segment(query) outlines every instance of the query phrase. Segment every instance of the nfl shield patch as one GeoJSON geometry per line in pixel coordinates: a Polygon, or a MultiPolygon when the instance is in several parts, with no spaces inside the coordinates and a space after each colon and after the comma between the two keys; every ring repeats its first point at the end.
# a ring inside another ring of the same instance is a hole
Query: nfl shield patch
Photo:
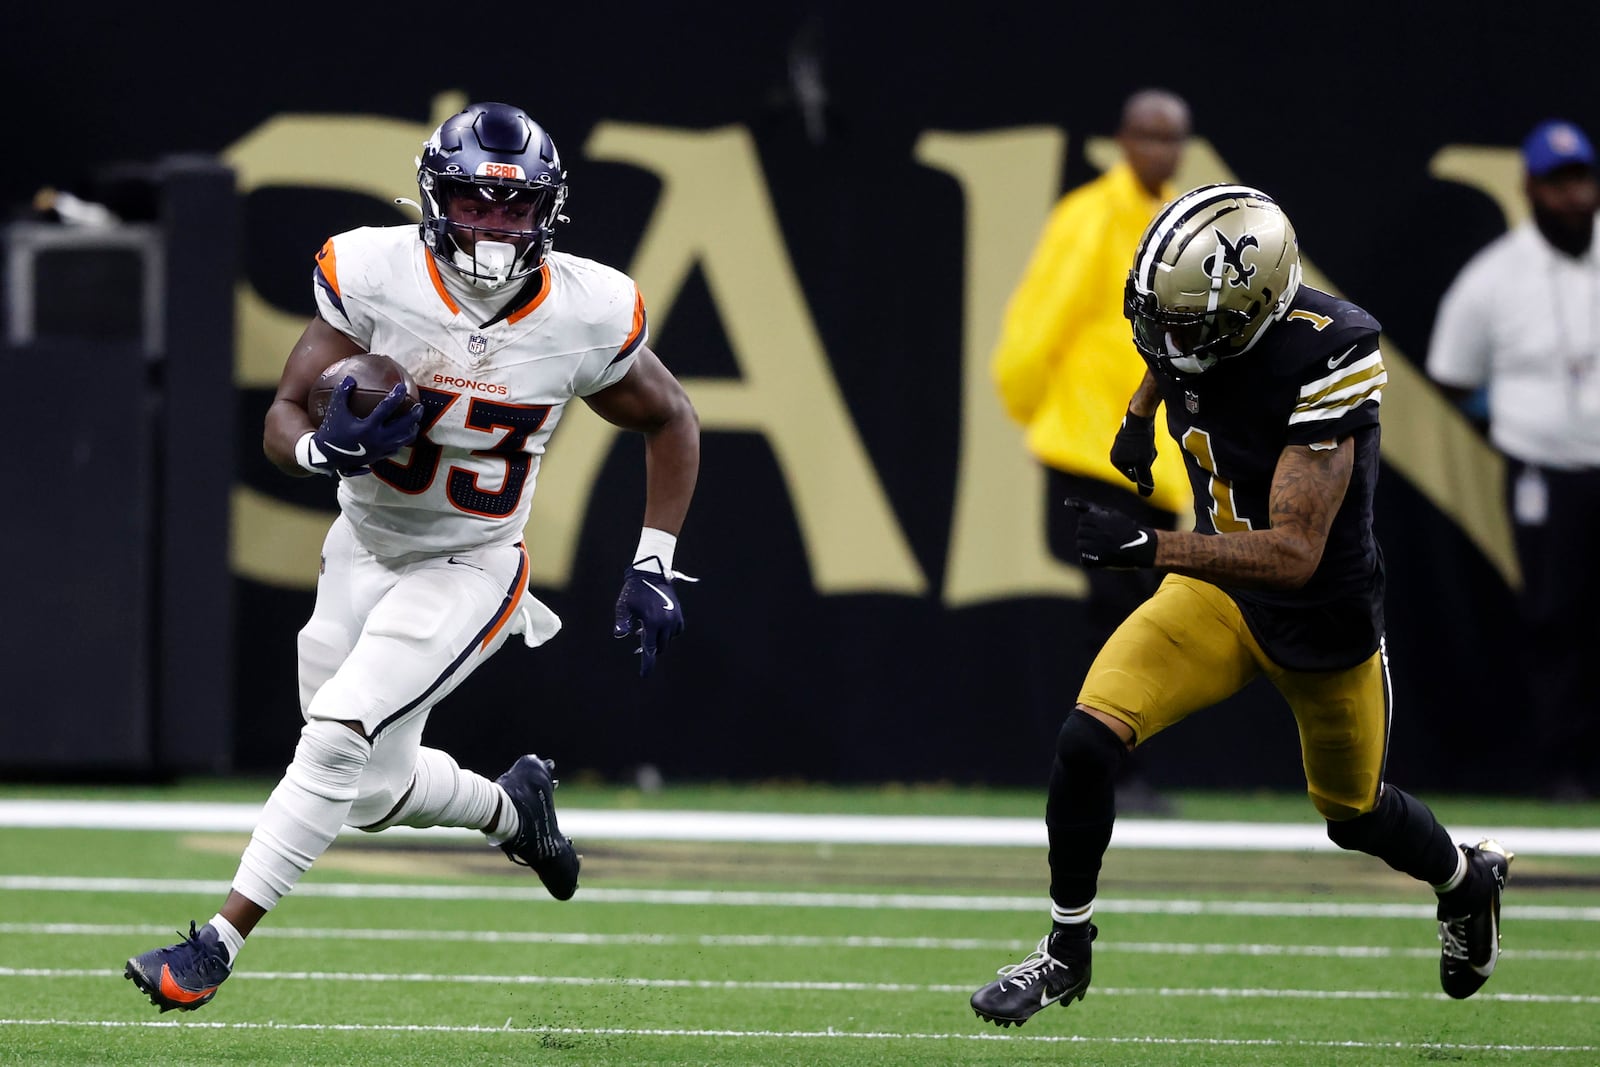
{"type": "Polygon", "coordinates": [[[486,336],[479,334],[475,334],[470,336],[467,346],[469,354],[476,356],[484,354],[487,348],[488,341],[486,336]]]}
{"type": "Polygon", "coordinates": [[[1186,390],[1184,396],[1186,409],[1190,414],[1194,414],[1198,412],[1199,404],[1199,397],[1195,392],[1186,390]]]}

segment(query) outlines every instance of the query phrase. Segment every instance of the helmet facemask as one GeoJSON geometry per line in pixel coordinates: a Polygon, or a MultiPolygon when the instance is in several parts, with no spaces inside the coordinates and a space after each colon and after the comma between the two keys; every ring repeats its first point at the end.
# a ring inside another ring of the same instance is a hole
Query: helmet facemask
{"type": "Polygon", "coordinates": [[[420,233],[435,259],[477,288],[492,291],[519,282],[538,270],[553,244],[553,233],[567,196],[566,175],[553,142],[539,125],[511,105],[490,102],[474,104],[444,122],[427,141],[418,160],[418,181],[423,219],[420,233]]]}
{"type": "Polygon", "coordinates": [[[492,291],[523,279],[537,270],[553,244],[553,230],[565,197],[565,187],[537,187],[503,182],[434,177],[425,171],[420,186],[424,198],[424,238],[437,257],[475,287],[492,291]],[[521,220],[513,225],[504,220],[509,210],[521,220]],[[476,214],[485,221],[476,224],[461,217],[476,214]]]}

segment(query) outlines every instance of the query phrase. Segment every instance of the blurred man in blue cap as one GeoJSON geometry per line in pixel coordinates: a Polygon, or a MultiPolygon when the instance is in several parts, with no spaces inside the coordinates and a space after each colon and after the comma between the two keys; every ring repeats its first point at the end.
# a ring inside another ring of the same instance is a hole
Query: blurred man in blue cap
{"type": "Polygon", "coordinates": [[[1600,703],[1584,676],[1590,651],[1600,631],[1592,606],[1600,600],[1600,558],[1591,547],[1600,523],[1600,260],[1593,240],[1600,193],[1594,146],[1574,122],[1555,119],[1538,124],[1521,145],[1531,218],[1488,245],[1467,263],[1441,300],[1427,358],[1427,373],[1457,400],[1487,385],[1490,440],[1507,458],[1507,498],[1523,580],[1520,596],[1523,683],[1536,767],[1552,799],[1580,800],[1600,791],[1600,703]]]}

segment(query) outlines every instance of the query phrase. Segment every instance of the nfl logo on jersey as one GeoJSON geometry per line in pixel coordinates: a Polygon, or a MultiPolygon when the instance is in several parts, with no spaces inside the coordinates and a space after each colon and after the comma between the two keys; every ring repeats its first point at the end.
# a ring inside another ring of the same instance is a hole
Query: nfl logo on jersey
{"type": "Polygon", "coordinates": [[[486,351],[488,342],[486,336],[482,335],[474,334],[469,339],[467,346],[469,354],[476,356],[481,355],[486,351]]]}
{"type": "Polygon", "coordinates": [[[1184,396],[1186,409],[1190,414],[1194,414],[1198,412],[1199,404],[1199,397],[1195,392],[1186,390],[1184,396]]]}

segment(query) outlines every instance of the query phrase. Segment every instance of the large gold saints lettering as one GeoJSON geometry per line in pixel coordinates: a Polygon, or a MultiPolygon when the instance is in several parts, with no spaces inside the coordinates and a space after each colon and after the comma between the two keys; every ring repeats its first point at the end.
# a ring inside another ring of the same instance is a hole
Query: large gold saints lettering
{"type": "Polygon", "coordinates": [[[1081,570],[1058,562],[1048,549],[1045,475],[1023,446],[1021,431],[1005,415],[989,372],[989,356],[998,333],[1005,303],[1059,189],[1059,169],[1065,145],[1064,134],[1051,126],[981,133],[925,133],[917,143],[916,158],[928,166],[951,174],[960,185],[966,205],[960,446],[943,601],[953,607],[1024,595],[1085,596],[1088,584],[1081,570]]]}
{"type": "MultiPolygon", "coordinates": [[[[650,303],[652,322],[664,336],[671,308],[693,266],[701,268],[740,371],[740,380],[699,378],[684,381],[706,428],[763,433],[777,459],[794,506],[815,588],[824,594],[876,591],[921,595],[928,584],[886,499],[875,469],[848,414],[786,250],[750,134],[738,125],[703,131],[674,130],[617,123],[601,123],[585,148],[589,158],[629,163],[657,174],[663,186],[630,272],[650,303]]],[[[587,493],[599,450],[593,435],[608,443],[614,430],[596,418],[580,418],[577,427],[563,426],[561,477],[571,481],[556,492],[587,493]],[[588,457],[575,462],[570,451],[581,434],[588,457]]],[[[549,515],[571,514],[570,502],[550,510],[543,481],[530,529],[539,529],[549,515]]],[[[548,538],[532,537],[530,542],[548,550],[548,538]]]]}
{"type": "MultiPolygon", "coordinates": [[[[650,303],[654,335],[664,339],[673,303],[692,268],[702,270],[739,369],[739,380],[686,379],[706,429],[761,433],[770,444],[792,501],[815,588],[821,595],[874,591],[923,596],[928,586],[847,411],[786,250],[749,132],[740,127],[695,131],[602,122],[585,147],[587,157],[636,165],[658,176],[663,190],[630,269],[650,303]]],[[[1058,189],[1064,135],[1051,127],[973,133],[928,132],[916,143],[917,160],[956,179],[966,203],[960,447],[942,602],[954,607],[1026,595],[1081,597],[1087,588],[1081,571],[1056,560],[1047,551],[1044,478],[999,405],[986,365],[1005,301],[1058,189]]],[[[272,185],[347,188],[386,202],[415,184],[408,162],[437,123],[467,103],[463,94],[436,97],[428,123],[407,123],[368,115],[276,116],[224,152],[243,194],[272,185]]],[[[1516,571],[1498,493],[1498,460],[1403,359],[1390,359],[1387,408],[1384,455],[1463,528],[1509,577],[1516,571]]],[[[617,431],[574,404],[561,428],[560,461],[543,469],[529,530],[535,583],[556,588],[567,583],[590,492],[617,431]]],[[[297,507],[239,485],[233,500],[233,557],[236,574],[270,584],[309,589],[329,512],[297,507]]],[[[305,320],[269,306],[244,279],[237,288],[237,382],[247,388],[272,388],[305,320]]],[[[1208,144],[1196,140],[1186,158],[1180,186],[1233,178],[1208,144]]],[[[1090,162],[1105,168],[1117,157],[1113,141],[1095,137],[1085,145],[1090,162]]],[[[1463,181],[1468,162],[1444,152],[1436,163],[1439,173],[1463,181]]],[[[1307,282],[1334,291],[1306,260],[1307,282]]]]}

